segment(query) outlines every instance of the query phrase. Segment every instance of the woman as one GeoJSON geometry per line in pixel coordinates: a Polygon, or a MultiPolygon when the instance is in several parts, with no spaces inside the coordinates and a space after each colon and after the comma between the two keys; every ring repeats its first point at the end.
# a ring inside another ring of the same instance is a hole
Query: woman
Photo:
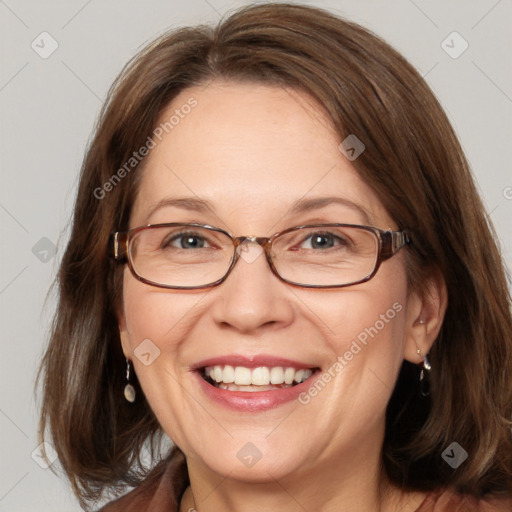
{"type": "Polygon", "coordinates": [[[289,4],[267,4],[243,8],[216,26],[176,29],[156,40],[127,65],[111,89],[83,165],[71,236],[59,274],[60,301],[43,367],[45,393],[40,431],[49,431],[63,468],[84,508],[108,491],[119,495],[127,484],[136,488],[105,507],[104,511],[250,510],[479,511],[511,509],[512,323],[505,270],[466,160],[443,111],[422,78],[401,56],[370,32],[319,9],[289,4]],[[158,460],[165,438],[172,440],[173,448],[158,460]],[[149,469],[142,459],[151,454],[149,469]]]}

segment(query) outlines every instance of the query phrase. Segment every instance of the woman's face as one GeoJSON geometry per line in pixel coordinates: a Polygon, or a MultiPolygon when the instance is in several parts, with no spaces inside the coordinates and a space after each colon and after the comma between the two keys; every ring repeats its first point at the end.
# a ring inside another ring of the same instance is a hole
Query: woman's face
{"type": "MultiPolygon", "coordinates": [[[[158,288],[137,281],[126,266],[124,277],[124,302],[120,328],[124,352],[132,362],[145,395],[167,435],[185,452],[190,466],[225,475],[235,470],[236,478],[258,481],[299,474],[336,461],[349,460],[352,469],[377,458],[383,439],[385,409],[408,344],[408,327],[416,313],[408,302],[403,249],[384,263],[371,281],[342,289],[304,289],[284,283],[272,273],[263,254],[251,242],[226,280],[217,287],[184,291],[158,288]],[[277,379],[286,373],[300,379],[299,369],[312,369],[312,377],[292,388],[241,388],[238,392],[213,386],[205,381],[200,368],[220,366],[222,379],[230,380],[226,366],[240,367],[239,378],[254,377],[253,366],[264,367],[277,379]]],[[[340,141],[319,107],[303,94],[293,90],[247,83],[215,82],[206,87],[193,87],[182,92],[163,113],[162,122],[178,116],[146,158],[140,189],[132,213],[130,227],[169,222],[196,222],[222,228],[234,235],[269,236],[283,229],[310,223],[350,223],[397,229],[376,194],[361,180],[348,159],[338,149],[340,141]],[[293,203],[332,196],[344,200],[291,213],[293,203]],[[190,202],[172,203],[175,198],[190,198],[190,202]]]]}

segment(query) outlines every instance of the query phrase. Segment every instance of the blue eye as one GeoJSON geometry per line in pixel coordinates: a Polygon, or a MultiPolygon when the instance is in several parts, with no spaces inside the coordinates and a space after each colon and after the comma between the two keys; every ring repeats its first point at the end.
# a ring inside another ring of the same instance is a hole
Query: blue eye
{"type": "Polygon", "coordinates": [[[162,248],[194,249],[203,248],[209,245],[204,237],[201,236],[194,233],[180,233],[172,235],[172,237],[162,242],[162,248]]]}
{"type": "Polygon", "coordinates": [[[318,233],[314,233],[310,235],[305,239],[303,243],[310,239],[310,246],[304,248],[311,249],[328,249],[333,247],[336,245],[346,245],[346,240],[343,239],[331,233],[318,233]]]}

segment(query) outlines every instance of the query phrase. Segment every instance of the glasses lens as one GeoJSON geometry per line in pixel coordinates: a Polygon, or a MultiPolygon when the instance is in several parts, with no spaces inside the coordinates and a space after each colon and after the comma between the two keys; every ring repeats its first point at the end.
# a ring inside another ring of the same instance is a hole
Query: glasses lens
{"type": "Polygon", "coordinates": [[[349,226],[328,226],[324,225],[298,229],[281,235],[274,240],[272,258],[275,268],[282,278],[297,284],[322,286],[340,286],[362,281],[373,273],[377,262],[379,246],[377,235],[373,231],[349,226]]]}
{"type": "Polygon", "coordinates": [[[228,269],[234,253],[234,247],[231,239],[222,232],[195,226],[176,225],[172,226],[153,226],[137,231],[130,241],[129,250],[133,269],[138,276],[153,283],[166,286],[186,287],[205,286],[222,278],[228,269]]]}

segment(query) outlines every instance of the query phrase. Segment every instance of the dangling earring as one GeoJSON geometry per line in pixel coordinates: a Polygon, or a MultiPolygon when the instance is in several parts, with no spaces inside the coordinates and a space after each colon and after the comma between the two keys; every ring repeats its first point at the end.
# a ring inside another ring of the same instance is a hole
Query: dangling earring
{"type": "Polygon", "coordinates": [[[131,403],[135,401],[136,396],[136,392],[134,386],[129,382],[130,380],[130,363],[128,359],[126,359],[127,366],[126,371],[126,378],[127,384],[125,385],[124,392],[124,396],[127,401],[131,403]]]}
{"type": "MultiPolygon", "coordinates": [[[[425,377],[427,372],[430,372],[431,368],[431,365],[427,357],[428,356],[423,356],[423,365],[421,369],[419,378],[420,390],[420,394],[424,397],[429,396],[430,392],[430,386],[428,381],[425,377]]],[[[421,357],[421,352],[418,348],[417,352],[421,357]]]]}

